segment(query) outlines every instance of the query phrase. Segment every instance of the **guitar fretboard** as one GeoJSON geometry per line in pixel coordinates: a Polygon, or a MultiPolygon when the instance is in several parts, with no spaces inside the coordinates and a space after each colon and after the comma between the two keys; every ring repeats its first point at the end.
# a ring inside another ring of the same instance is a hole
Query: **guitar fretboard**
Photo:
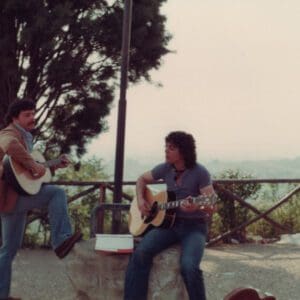
{"type": "MultiPolygon", "coordinates": [[[[217,200],[217,196],[216,195],[208,196],[201,196],[203,195],[196,197],[192,197],[189,201],[191,203],[197,203],[204,206],[207,205],[213,205],[215,204],[217,200]]],[[[158,207],[159,207],[160,210],[164,210],[176,208],[180,206],[183,202],[187,201],[186,199],[179,199],[177,200],[176,200],[164,203],[160,203],[158,207]]]]}

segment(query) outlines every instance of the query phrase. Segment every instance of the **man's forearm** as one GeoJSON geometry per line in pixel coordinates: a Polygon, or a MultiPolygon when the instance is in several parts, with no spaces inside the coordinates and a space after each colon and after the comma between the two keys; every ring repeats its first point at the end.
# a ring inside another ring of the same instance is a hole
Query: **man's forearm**
{"type": "Polygon", "coordinates": [[[142,176],[140,177],[139,177],[136,183],[136,191],[137,199],[143,199],[144,197],[144,193],[146,186],[146,182],[142,176]]]}

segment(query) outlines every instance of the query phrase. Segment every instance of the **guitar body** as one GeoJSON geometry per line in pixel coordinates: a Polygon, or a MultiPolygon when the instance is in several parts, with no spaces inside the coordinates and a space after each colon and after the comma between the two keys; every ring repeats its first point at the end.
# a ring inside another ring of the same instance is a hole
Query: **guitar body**
{"type": "MultiPolygon", "coordinates": [[[[26,195],[34,195],[38,193],[40,189],[42,184],[51,180],[51,173],[49,169],[50,168],[46,168],[46,173],[41,177],[37,179],[32,176],[31,172],[27,170],[20,164],[16,162],[10,157],[6,155],[3,160],[4,173],[4,177],[5,181],[15,189],[19,194],[26,195]]],[[[44,163],[45,159],[41,153],[37,151],[32,151],[31,155],[36,162],[44,163]]]]}
{"type": "Polygon", "coordinates": [[[276,300],[276,299],[273,295],[267,294],[265,294],[261,295],[256,289],[252,288],[237,288],[225,296],[223,300],[276,300]]]}
{"type": "Polygon", "coordinates": [[[168,228],[172,226],[174,222],[176,214],[174,209],[170,210],[158,210],[156,205],[176,200],[175,194],[172,192],[166,191],[153,195],[150,189],[146,188],[145,194],[145,198],[151,205],[151,212],[149,216],[142,216],[139,210],[138,205],[137,198],[135,197],[131,204],[129,215],[129,230],[132,235],[137,236],[141,235],[153,227],[163,227],[168,228]]]}

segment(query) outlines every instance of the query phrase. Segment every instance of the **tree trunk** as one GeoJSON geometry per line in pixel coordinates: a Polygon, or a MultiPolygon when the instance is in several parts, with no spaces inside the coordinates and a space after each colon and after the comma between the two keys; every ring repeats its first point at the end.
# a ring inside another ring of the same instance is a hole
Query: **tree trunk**
{"type": "Polygon", "coordinates": [[[0,111],[0,127],[2,128],[4,125],[4,117],[7,111],[9,104],[16,99],[20,83],[20,76],[18,68],[17,51],[17,30],[14,16],[10,15],[2,14],[2,18],[0,20],[0,86],[0,94],[2,98],[1,101],[2,105],[0,111]]]}

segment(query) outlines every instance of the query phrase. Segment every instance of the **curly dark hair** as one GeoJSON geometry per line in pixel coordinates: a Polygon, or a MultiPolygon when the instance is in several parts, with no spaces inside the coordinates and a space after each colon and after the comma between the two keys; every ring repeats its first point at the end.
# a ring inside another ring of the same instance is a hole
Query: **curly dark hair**
{"type": "Polygon", "coordinates": [[[185,163],[186,168],[192,168],[196,163],[196,148],[195,141],[192,135],[182,131],[175,131],[170,133],[166,136],[165,141],[166,143],[170,143],[172,144],[179,149],[180,154],[182,155],[185,163]]]}
{"type": "Polygon", "coordinates": [[[10,124],[13,120],[13,118],[17,118],[19,116],[20,112],[28,110],[34,110],[35,108],[35,104],[33,101],[26,99],[22,99],[24,100],[16,100],[10,104],[7,112],[5,116],[5,121],[6,125],[10,124]]]}

